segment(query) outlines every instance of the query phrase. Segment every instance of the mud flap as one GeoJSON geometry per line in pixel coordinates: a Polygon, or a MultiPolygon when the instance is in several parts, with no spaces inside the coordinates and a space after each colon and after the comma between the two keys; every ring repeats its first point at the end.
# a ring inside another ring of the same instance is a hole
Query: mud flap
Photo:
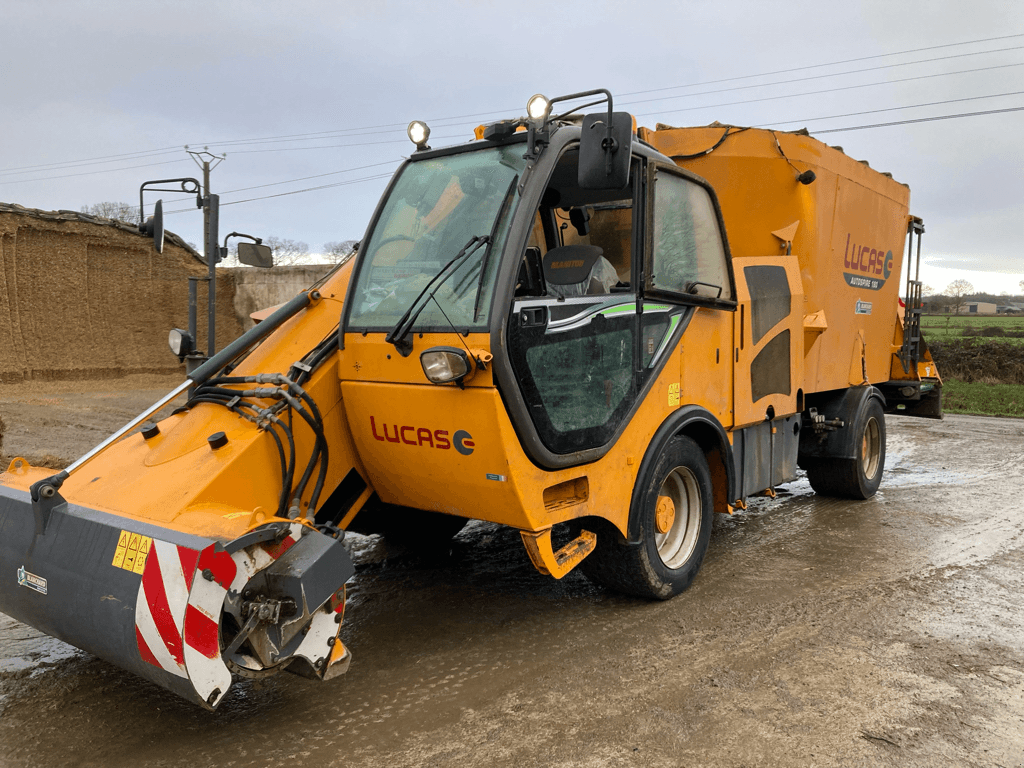
{"type": "Polygon", "coordinates": [[[820,431],[811,426],[801,429],[799,434],[798,465],[806,469],[809,463],[821,458],[854,459],[858,456],[856,442],[859,438],[852,429],[845,428],[852,424],[866,400],[876,398],[885,409],[886,399],[876,387],[866,386],[816,394],[807,398],[807,406],[816,408],[826,422],[840,421],[843,425],[820,431]]]}

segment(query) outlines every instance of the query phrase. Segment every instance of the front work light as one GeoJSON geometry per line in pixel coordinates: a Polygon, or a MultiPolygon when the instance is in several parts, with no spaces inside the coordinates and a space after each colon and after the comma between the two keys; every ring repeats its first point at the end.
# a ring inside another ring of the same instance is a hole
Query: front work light
{"type": "Polygon", "coordinates": [[[423,369],[426,376],[429,381],[436,384],[446,384],[451,383],[460,384],[475,370],[465,350],[449,347],[436,347],[425,351],[420,356],[423,369]]]}
{"type": "Polygon", "coordinates": [[[546,121],[549,115],[551,107],[551,103],[546,97],[541,94],[536,94],[528,100],[527,107],[527,112],[529,117],[532,121],[541,122],[546,121]]]}
{"type": "Polygon", "coordinates": [[[429,149],[427,143],[430,133],[429,125],[421,121],[415,120],[408,125],[407,133],[411,141],[416,145],[418,150],[425,150],[429,149]]]}
{"type": "Polygon", "coordinates": [[[168,342],[171,350],[179,359],[179,361],[184,361],[185,357],[193,353],[195,349],[195,344],[193,339],[187,331],[179,329],[172,329],[169,333],[168,342]]]}

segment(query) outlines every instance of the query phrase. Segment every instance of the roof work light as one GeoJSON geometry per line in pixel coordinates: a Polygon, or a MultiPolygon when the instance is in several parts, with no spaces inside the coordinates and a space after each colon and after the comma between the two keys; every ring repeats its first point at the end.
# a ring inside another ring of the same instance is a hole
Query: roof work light
{"type": "Polygon", "coordinates": [[[527,101],[527,112],[529,117],[532,121],[541,122],[546,121],[550,113],[551,107],[551,103],[543,94],[536,94],[527,101]]]}
{"type": "Polygon", "coordinates": [[[421,121],[415,120],[408,125],[407,133],[411,141],[417,146],[417,150],[421,151],[429,149],[427,143],[430,133],[429,125],[421,121]]]}

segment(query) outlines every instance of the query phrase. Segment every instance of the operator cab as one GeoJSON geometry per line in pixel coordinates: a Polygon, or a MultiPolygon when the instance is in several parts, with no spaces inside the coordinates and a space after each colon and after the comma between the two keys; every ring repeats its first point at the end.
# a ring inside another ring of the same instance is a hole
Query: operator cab
{"type": "MultiPolygon", "coordinates": [[[[614,112],[583,116],[582,122],[547,117],[521,132],[522,123],[477,135],[485,140],[446,149],[417,151],[396,175],[372,220],[345,305],[344,333],[383,333],[401,356],[420,355],[438,344],[426,334],[489,334],[494,379],[525,451],[537,465],[553,469],[596,460],[614,444],[669,358],[697,306],[729,310],[735,307],[732,274],[719,213],[709,185],[633,138],[631,116],[614,112]]],[[[447,341],[441,351],[465,357],[465,368],[481,367],[447,341]]]]}

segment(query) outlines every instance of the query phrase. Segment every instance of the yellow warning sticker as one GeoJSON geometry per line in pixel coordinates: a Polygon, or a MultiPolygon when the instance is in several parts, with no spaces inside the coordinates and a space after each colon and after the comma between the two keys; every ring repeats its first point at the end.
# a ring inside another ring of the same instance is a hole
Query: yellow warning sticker
{"type": "Polygon", "coordinates": [[[122,530],[120,533],[119,540],[115,552],[114,558],[112,562],[113,567],[122,568],[129,535],[126,531],[122,530]]]}
{"type": "Polygon", "coordinates": [[[680,386],[677,382],[669,385],[668,392],[668,406],[678,406],[680,403],[680,386]]]}
{"type": "Polygon", "coordinates": [[[134,573],[141,575],[143,571],[152,542],[152,538],[145,536],[140,536],[138,555],[135,561],[135,565],[133,569],[134,573]]]}
{"type": "Polygon", "coordinates": [[[117,545],[112,562],[112,566],[142,575],[147,557],[152,544],[151,537],[122,530],[117,545]]]}

